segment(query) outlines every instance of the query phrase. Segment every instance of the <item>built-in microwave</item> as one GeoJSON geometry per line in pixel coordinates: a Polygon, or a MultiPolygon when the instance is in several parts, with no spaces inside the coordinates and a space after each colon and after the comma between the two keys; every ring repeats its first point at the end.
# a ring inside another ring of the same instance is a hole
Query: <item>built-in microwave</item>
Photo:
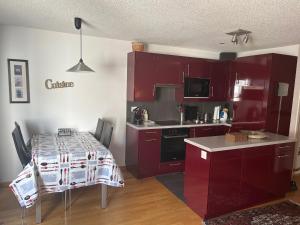
{"type": "Polygon", "coordinates": [[[210,84],[211,80],[207,78],[185,78],[184,81],[184,97],[187,98],[208,98],[210,94],[210,84]]]}

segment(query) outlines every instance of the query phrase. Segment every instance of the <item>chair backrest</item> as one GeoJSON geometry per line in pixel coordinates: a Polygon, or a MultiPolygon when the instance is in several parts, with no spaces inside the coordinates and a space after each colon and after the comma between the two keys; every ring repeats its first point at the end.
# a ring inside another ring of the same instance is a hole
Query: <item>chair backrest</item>
{"type": "Polygon", "coordinates": [[[101,136],[100,141],[106,148],[110,148],[109,147],[110,144],[113,131],[113,127],[112,124],[106,121],[105,120],[103,127],[102,133],[101,136]]]}
{"type": "Polygon", "coordinates": [[[31,160],[31,157],[27,155],[26,150],[27,152],[26,147],[23,143],[25,141],[22,141],[22,136],[20,136],[20,133],[17,127],[13,130],[12,135],[14,142],[17,153],[21,163],[24,168],[31,160]]]}
{"type": "Polygon", "coordinates": [[[22,145],[24,145],[26,149],[26,145],[21,131],[20,125],[16,122],[15,121],[15,126],[17,130],[18,134],[21,139],[22,145]]]}
{"type": "Polygon", "coordinates": [[[102,134],[104,123],[104,121],[103,120],[99,118],[98,121],[96,129],[94,136],[99,142],[102,134]]]}

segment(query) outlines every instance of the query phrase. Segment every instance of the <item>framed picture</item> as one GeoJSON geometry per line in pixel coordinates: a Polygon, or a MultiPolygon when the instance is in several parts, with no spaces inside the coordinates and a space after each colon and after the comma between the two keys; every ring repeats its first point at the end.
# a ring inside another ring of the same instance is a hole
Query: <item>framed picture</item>
{"type": "Polygon", "coordinates": [[[9,86],[9,91],[10,103],[30,103],[29,79],[28,60],[10,59],[9,59],[8,60],[8,64],[9,86]]]}

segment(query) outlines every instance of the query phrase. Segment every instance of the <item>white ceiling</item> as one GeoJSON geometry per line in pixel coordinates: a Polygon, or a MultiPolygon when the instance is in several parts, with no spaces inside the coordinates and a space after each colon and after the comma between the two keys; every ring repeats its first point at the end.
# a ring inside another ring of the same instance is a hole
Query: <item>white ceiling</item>
{"type": "Polygon", "coordinates": [[[96,36],[125,40],[138,40],[150,43],[207,50],[222,51],[244,51],[296,44],[300,44],[300,0],[295,0],[0,0],[0,23],[4,24],[25,26],[49,30],[74,33],[73,17],[77,16],[83,18],[89,26],[83,26],[83,33],[96,36]],[[234,46],[230,41],[230,37],[225,33],[240,28],[254,32],[250,41],[247,45],[234,46]],[[220,42],[226,43],[221,46],[220,42]]]}

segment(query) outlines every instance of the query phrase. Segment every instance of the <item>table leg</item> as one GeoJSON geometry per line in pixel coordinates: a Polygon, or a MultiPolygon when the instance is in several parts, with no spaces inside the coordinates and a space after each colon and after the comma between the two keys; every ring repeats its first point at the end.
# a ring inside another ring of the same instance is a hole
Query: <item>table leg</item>
{"type": "Polygon", "coordinates": [[[39,196],[36,202],[36,224],[40,224],[42,219],[41,218],[41,197],[39,196]]]}
{"type": "Polygon", "coordinates": [[[101,184],[101,208],[106,208],[107,206],[107,185],[103,184],[101,184]]]}

